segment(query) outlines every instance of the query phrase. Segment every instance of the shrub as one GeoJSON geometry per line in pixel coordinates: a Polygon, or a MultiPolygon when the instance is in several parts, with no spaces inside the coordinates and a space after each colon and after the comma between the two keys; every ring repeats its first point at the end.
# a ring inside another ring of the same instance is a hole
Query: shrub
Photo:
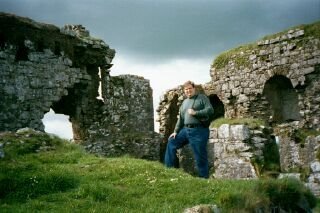
{"type": "Polygon", "coordinates": [[[273,206],[277,206],[289,212],[299,212],[302,210],[313,208],[316,206],[316,197],[312,194],[310,190],[305,187],[299,180],[292,178],[285,178],[280,180],[273,180],[271,179],[267,180],[263,180],[258,183],[256,190],[259,191],[265,192],[268,196],[273,206]]]}
{"type": "Polygon", "coordinates": [[[224,194],[220,197],[219,201],[222,206],[223,210],[227,212],[232,212],[236,213],[241,212],[267,212],[268,208],[269,208],[270,202],[267,196],[264,195],[259,193],[250,191],[245,191],[247,192],[231,192],[224,194]]]}

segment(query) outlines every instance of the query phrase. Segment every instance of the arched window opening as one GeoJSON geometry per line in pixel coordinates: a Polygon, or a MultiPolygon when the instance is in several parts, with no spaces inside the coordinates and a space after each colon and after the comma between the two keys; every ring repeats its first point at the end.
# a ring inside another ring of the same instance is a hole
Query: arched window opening
{"type": "Polygon", "coordinates": [[[291,82],[287,77],[280,75],[276,75],[269,79],[266,83],[264,87],[263,94],[266,98],[271,106],[272,113],[271,117],[273,122],[280,123],[284,122],[288,122],[296,120],[300,120],[300,117],[298,103],[298,98],[297,94],[294,89],[291,82]]]}
{"type": "Polygon", "coordinates": [[[72,139],[73,137],[72,125],[70,121],[69,120],[69,116],[62,114],[56,114],[51,108],[50,111],[45,114],[43,119],[42,120],[43,123],[45,127],[45,132],[50,133],[57,135],[62,138],[67,139],[72,139]]]}
{"type": "Polygon", "coordinates": [[[221,118],[219,117],[224,117],[225,110],[223,102],[221,101],[217,95],[213,94],[209,96],[209,99],[212,106],[214,110],[214,119],[221,118]]]}

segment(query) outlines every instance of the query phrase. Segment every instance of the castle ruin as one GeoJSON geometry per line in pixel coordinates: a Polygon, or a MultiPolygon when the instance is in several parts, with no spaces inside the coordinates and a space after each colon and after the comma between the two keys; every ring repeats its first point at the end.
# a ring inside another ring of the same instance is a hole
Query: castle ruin
{"type": "MultiPolygon", "coordinates": [[[[168,136],[173,131],[180,105],[184,98],[181,86],[171,89],[164,95],[158,108],[160,128],[160,135],[154,132],[152,93],[149,81],[141,77],[132,75],[110,76],[110,70],[115,52],[103,40],[90,37],[90,32],[80,25],[67,25],[61,29],[53,25],[39,23],[30,19],[0,12],[0,92],[1,96],[0,109],[0,131],[15,131],[26,126],[44,132],[42,120],[45,113],[52,109],[57,113],[68,115],[72,124],[74,141],[82,145],[90,152],[108,156],[120,156],[126,154],[140,158],[161,161],[168,136]],[[98,91],[101,84],[101,93],[98,91]]],[[[245,45],[223,53],[214,60],[210,71],[211,81],[203,85],[199,85],[198,89],[209,97],[216,113],[216,118],[223,117],[228,119],[241,118],[258,119],[266,124],[253,128],[245,124],[226,124],[212,128],[208,146],[212,175],[218,178],[235,178],[239,179],[258,178],[263,170],[268,169],[265,161],[272,161],[279,175],[294,175],[301,179],[313,189],[316,195],[320,195],[320,109],[320,22],[309,25],[303,25],[263,39],[255,43],[245,45]]],[[[193,160],[187,147],[179,153],[180,165],[191,173],[193,160]]]]}
{"type": "MultiPolygon", "coordinates": [[[[251,129],[245,124],[232,125],[224,124],[219,127],[212,128],[208,146],[213,176],[220,178],[238,178],[242,179],[257,178],[261,175],[262,170],[272,170],[274,176],[289,175],[298,177],[309,184],[316,194],[320,196],[320,108],[320,22],[296,27],[274,35],[268,36],[257,42],[241,46],[221,54],[215,59],[210,69],[211,81],[203,85],[198,85],[198,90],[208,96],[214,108],[217,117],[223,117],[227,119],[253,119],[260,120],[264,124],[251,129]],[[273,164],[266,165],[267,160],[273,164]]],[[[168,91],[163,97],[158,108],[160,127],[160,133],[164,135],[164,140],[172,133],[179,108],[184,98],[182,85],[168,91]]],[[[181,150],[179,154],[180,164],[187,172],[194,173],[194,166],[192,156],[188,147],[181,150]]],[[[161,148],[162,157],[165,148],[164,144],[161,148]]]]}
{"type": "Polygon", "coordinates": [[[90,37],[89,31],[80,25],[67,25],[61,29],[53,25],[39,23],[27,18],[20,17],[10,14],[0,13],[0,72],[1,76],[0,87],[1,100],[0,105],[0,131],[14,131],[24,127],[28,127],[38,130],[44,131],[42,120],[44,114],[52,108],[55,112],[68,115],[73,128],[73,140],[77,143],[84,145],[88,151],[108,156],[116,156],[127,154],[137,157],[149,159],[158,159],[159,136],[154,131],[152,96],[152,90],[148,80],[133,75],[111,76],[110,70],[115,52],[103,40],[90,37]],[[101,84],[101,94],[97,91],[101,84]]]}

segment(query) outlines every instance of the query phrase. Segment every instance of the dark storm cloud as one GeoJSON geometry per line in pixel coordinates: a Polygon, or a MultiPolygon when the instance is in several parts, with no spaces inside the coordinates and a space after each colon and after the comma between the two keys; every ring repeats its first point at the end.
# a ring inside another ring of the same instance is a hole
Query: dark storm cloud
{"type": "MultiPolygon", "coordinates": [[[[66,24],[81,24],[89,30],[92,36],[103,39],[109,46],[117,51],[112,70],[112,75],[128,73],[142,76],[149,79],[153,89],[154,109],[157,108],[161,94],[165,91],[190,79],[198,83],[204,83],[210,81],[209,69],[214,57],[224,51],[246,43],[253,42],[266,35],[276,33],[297,25],[310,23],[320,20],[320,0],[0,0],[0,11],[13,13],[20,16],[25,16],[40,22],[49,23],[62,27],[66,24]]],[[[51,128],[62,137],[71,137],[72,131],[67,119],[53,118],[49,114],[44,122],[49,132],[51,128]]]]}
{"type": "Polygon", "coordinates": [[[320,0],[272,0],[268,1],[256,0],[165,0],[158,1],[154,0],[89,0],[57,0],[53,1],[33,0],[0,0],[1,10],[32,18],[38,21],[55,24],[61,27],[65,24],[81,24],[91,31],[91,35],[103,39],[120,54],[155,59],[211,57],[223,51],[244,43],[252,42],[267,34],[275,33],[296,25],[310,23],[320,19],[320,0]]]}

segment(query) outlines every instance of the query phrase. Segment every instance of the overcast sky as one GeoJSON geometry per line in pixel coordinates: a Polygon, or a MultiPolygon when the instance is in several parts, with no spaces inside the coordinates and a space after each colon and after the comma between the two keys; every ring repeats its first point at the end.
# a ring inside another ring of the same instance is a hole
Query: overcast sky
{"type": "MultiPolygon", "coordinates": [[[[158,107],[161,94],[166,90],[177,86],[188,80],[192,80],[196,83],[205,83],[210,81],[209,70],[213,59],[222,52],[240,45],[256,41],[266,35],[273,34],[297,25],[313,23],[320,20],[320,0],[49,0],[0,0],[0,11],[13,13],[20,16],[25,16],[40,22],[49,23],[61,27],[67,24],[83,24],[90,32],[91,36],[103,39],[111,48],[115,49],[116,53],[110,75],[129,74],[139,75],[149,79],[154,92],[154,109],[158,107]]],[[[45,121],[46,126],[55,125],[62,120],[51,116],[45,121]]],[[[66,131],[64,126],[58,134],[64,137],[71,137],[72,133],[66,131]]],[[[52,131],[58,128],[53,127],[52,131]]]]}

